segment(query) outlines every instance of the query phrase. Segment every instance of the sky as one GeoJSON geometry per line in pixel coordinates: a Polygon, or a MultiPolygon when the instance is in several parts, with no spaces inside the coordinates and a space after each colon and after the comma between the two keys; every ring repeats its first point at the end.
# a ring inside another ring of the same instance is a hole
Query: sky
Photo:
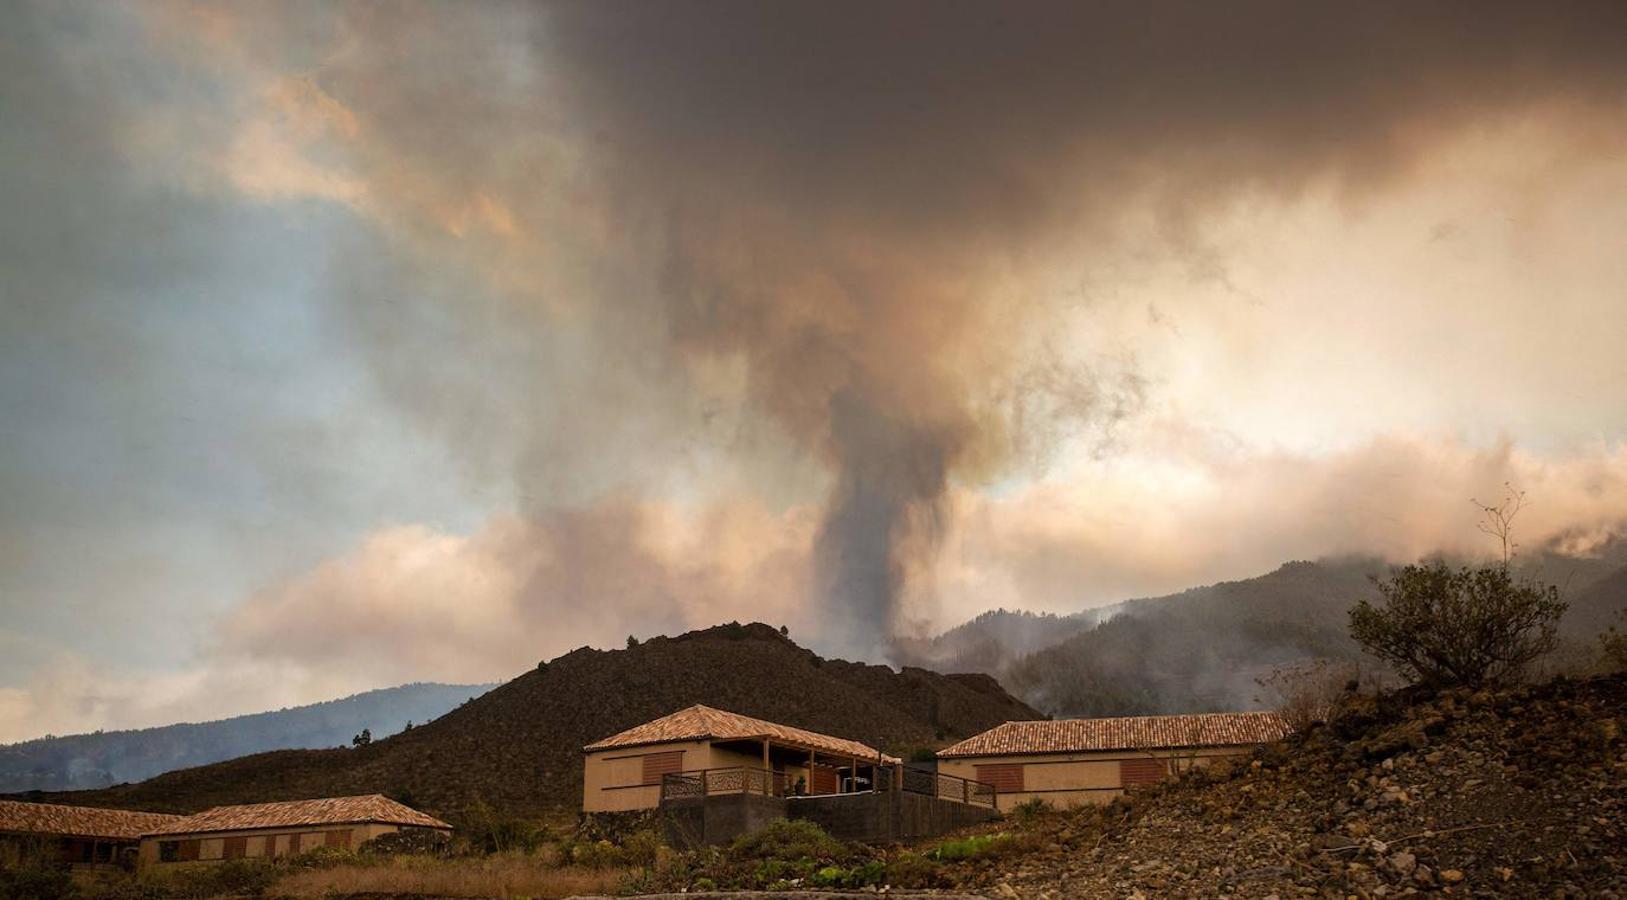
{"type": "Polygon", "coordinates": [[[219,717],[417,680],[494,681],[569,650],[735,620],[768,620],[822,652],[885,662],[893,638],[928,634],[995,607],[1064,612],[1264,572],[1285,561],[1362,552],[1404,562],[1432,552],[1490,552],[1470,504],[1525,490],[1520,539],[1588,553],[1627,516],[1627,6],[1618,3],[798,2],[179,3],[0,0],[0,736],[0,740],[219,717]]]}

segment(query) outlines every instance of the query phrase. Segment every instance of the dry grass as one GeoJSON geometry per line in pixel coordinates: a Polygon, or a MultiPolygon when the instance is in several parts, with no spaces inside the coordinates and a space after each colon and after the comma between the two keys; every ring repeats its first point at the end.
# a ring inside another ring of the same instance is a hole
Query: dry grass
{"type": "Polygon", "coordinates": [[[380,865],[351,865],[297,872],[280,880],[268,893],[271,897],[316,898],[357,894],[396,894],[456,898],[560,898],[574,895],[613,893],[624,873],[620,870],[599,870],[577,867],[559,867],[542,858],[517,854],[503,854],[478,859],[444,860],[400,856],[380,865]]]}

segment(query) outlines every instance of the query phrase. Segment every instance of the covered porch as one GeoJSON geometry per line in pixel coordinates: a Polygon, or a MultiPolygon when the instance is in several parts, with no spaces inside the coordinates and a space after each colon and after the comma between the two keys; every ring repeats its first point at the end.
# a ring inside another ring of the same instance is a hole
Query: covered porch
{"type": "Polygon", "coordinates": [[[667,773],[663,776],[661,801],[690,797],[740,793],[776,797],[821,796],[889,789],[898,760],[879,754],[872,758],[826,750],[803,743],[770,737],[712,741],[711,767],[667,773]]]}

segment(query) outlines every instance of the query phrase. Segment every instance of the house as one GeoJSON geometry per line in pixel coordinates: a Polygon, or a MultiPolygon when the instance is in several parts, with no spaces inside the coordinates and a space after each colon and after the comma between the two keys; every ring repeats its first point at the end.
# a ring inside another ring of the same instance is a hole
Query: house
{"type": "Polygon", "coordinates": [[[899,760],[861,743],[696,704],[588,745],[584,749],[583,812],[610,812],[656,808],[660,803],[663,776],[681,773],[697,776],[718,784],[725,780],[751,781],[755,792],[774,796],[833,794],[871,788],[878,766],[897,765],[899,760]]]}
{"type": "Polygon", "coordinates": [[[41,853],[74,866],[133,863],[142,834],[180,820],[180,816],[134,811],[0,800],[0,869],[16,866],[26,858],[41,853]]]}
{"type": "Polygon", "coordinates": [[[1247,753],[1256,746],[1284,738],[1289,730],[1277,714],[1264,712],[1232,713],[1008,722],[937,752],[940,773],[991,784],[997,790],[998,806],[1004,812],[1028,800],[1041,799],[1057,807],[1106,802],[1136,785],[1158,781],[1188,766],[1204,765],[1219,757],[1247,753]]]}
{"type": "Polygon", "coordinates": [[[900,760],[862,743],[699,705],[695,705],[584,746],[583,812],[593,816],[659,809],[669,841],[680,847],[724,843],[779,819],[804,819],[816,822],[835,836],[847,840],[900,841],[933,836],[995,816],[996,797],[992,787],[904,767],[900,760]]]}
{"type": "Polygon", "coordinates": [[[143,867],[163,864],[297,855],[321,847],[353,849],[371,839],[390,832],[419,829],[451,832],[451,825],[378,794],[357,796],[217,807],[149,829],[141,836],[140,862],[143,867]]]}

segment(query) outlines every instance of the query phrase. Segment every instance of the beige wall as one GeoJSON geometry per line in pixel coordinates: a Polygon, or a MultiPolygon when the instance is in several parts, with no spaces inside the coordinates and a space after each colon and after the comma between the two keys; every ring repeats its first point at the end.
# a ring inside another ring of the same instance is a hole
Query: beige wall
{"type": "Polygon", "coordinates": [[[269,855],[289,855],[293,836],[300,835],[300,852],[305,852],[325,844],[325,831],[350,830],[350,848],[355,849],[368,840],[400,829],[395,825],[372,823],[364,824],[312,826],[269,830],[261,829],[211,833],[207,835],[167,835],[146,837],[141,840],[138,861],[141,866],[155,865],[177,865],[160,863],[160,843],[165,841],[199,839],[199,863],[219,861],[223,858],[226,838],[246,837],[245,858],[260,858],[269,855]],[[271,842],[272,853],[268,854],[268,842],[271,842]]]}
{"type": "Polygon", "coordinates": [[[1019,804],[1037,798],[1059,808],[1092,803],[1106,803],[1123,793],[1119,763],[1123,760],[1147,760],[1154,757],[1175,759],[1179,768],[1190,764],[1203,765],[1218,757],[1251,752],[1252,746],[1198,748],[1175,751],[1113,751],[1061,754],[1012,755],[952,758],[939,760],[939,772],[975,781],[977,765],[1002,764],[1023,764],[1024,791],[1018,792],[1001,792],[998,797],[998,808],[1006,813],[1019,804]]]}
{"type": "MultiPolygon", "coordinates": [[[[709,741],[692,741],[595,751],[584,753],[583,812],[611,812],[655,808],[659,803],[660,785],[643,783],[643,757],[650,753],[684,752],[681,770],[694,770],[714,767],[711,745],[709,741]]],[[[761,766],[760,756],[755,764],[761,766]]]]}

